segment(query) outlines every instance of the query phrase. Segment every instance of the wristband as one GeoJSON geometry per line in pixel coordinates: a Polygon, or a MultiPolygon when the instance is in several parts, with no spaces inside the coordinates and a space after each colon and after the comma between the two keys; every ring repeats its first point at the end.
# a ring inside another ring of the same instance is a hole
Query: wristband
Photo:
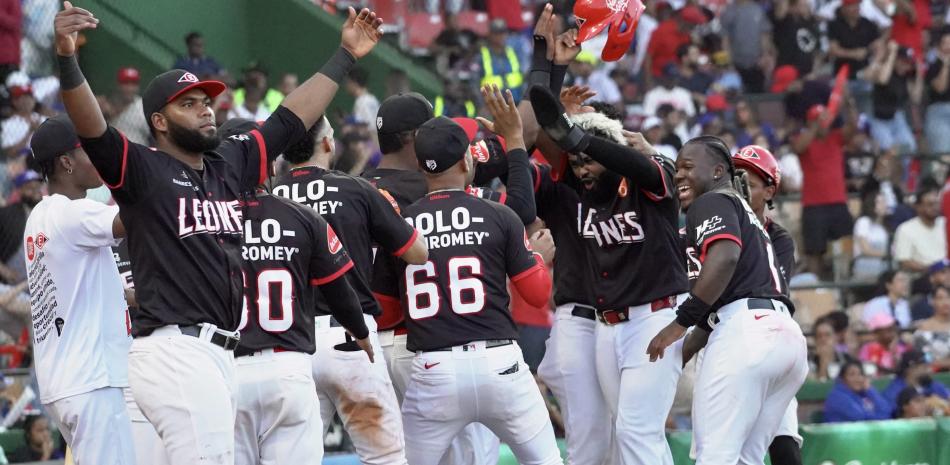
{"type": "Polygon", "coordinates": [[[551,71],[550,88],[554,95],[558,96],[560,95],[560,91],[563,85],[568,67],[568,65],[558,65],[556,64],[551,67],[551,71]]]}
{"type": "Polygon", "coordinates": [[[357,60],[352,54],[342,47],[340,47],[323,66],[319,72],[329,78],[336,83],[340,84],[357,60]]]}
{"type": "Polygon", "coordinates": [[[534,36],[534,48],[532,58],[532,62],[528,78],[529,87],[532,85],[540,85],[545,86],[549,85],[550,77],[551,62],[546,58],[547,48],[547,41],[542,37],[534,36]]]}
{"type": "Polygon", "coordinates": [[[678,307],[676,319],[677,323],[684,327],[689,327],[695,325],[699,320],[703,318],[711,307],[700,299],[691,293],[688,298],[678,307]]]}
{"type": "Polygon", "coordinates": [[[57,61],[60,71],[60,85],[61,89],[66,91],[74,89],[85,83],[85,79],[79,66],[77,59],[75,55],[69,56],[63,56],[57,55],[57,61]]]}

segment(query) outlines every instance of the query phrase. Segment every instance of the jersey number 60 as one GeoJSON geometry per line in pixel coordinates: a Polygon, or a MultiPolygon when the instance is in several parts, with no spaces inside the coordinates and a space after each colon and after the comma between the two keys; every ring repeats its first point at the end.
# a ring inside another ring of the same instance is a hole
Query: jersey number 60
{"type": "MultiPolygon", "coordinates": [[[[447,268],[449,275],[450,303],[453,311],[459,314],[467,314],[476,313],[482,310],[485,304],[485,293],[484,284],[477,276],[481,275],[481,261],[476,257],[457,257],[449,260],[447,268]],[[460,277],[460,270],[464,268],[468,268],[472,276],[464,278],[460,277]]],[[[407,300],[410,317],[415,320],[427,318],[434,316],[439,312],[441,298],[438,284],[434,280],[437,276],[434,263],[429,261],[422,265],[408,265],[405,271],[407,300]],[[416,276],[422,272],[429,281],[416,281],[416,276]]]]}

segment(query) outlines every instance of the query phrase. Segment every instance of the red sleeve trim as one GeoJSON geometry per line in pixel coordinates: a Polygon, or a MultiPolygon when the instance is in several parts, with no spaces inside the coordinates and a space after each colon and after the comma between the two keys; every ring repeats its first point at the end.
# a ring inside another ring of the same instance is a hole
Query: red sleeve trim
{"type": "Polygon", "coordinates": [[[521,272],[514,276],[510,277],[511,282],[517,282],[527,277],[531,274],[540,270],[544,270],[543,265],[543,259],[541,259],[539,254],[533,252],[533,257],[535,260],[535,265],[521,272]]]}
{"type": "Polygon", "coordinates": [[[508,198],[506,192],[501,192],[498,194],[500,194],[499,198],[498,203],[502,204],[506,204],[507,198],[508,198]]]}
{"type": "Polygon", "coordinates": [[[719,240],[729,240],[734,242],[742,248],[742,243],[740,239],[733,235],[726,233],[714,235],[703,241],[702,249],[700,256],[700,262],[704,262],[707,251],[710,246],[715,242],[719,240]]]}
{"type": "Polygon", "coordinates": [[[117,189],[121,188],[124,184],[125,175],[127,166],[128,150],[129,146],[128,140],[122,132],[117,130],[117,131],[122,139],[123,146],[122,153],[122,157],[120,171],[120,177],[118,183],[114,185],[108,184],[110,183],[103,181],[109,189],[117,189]]]}
{"type": "Polygon", "coordinates": [[[539,166],[536,164],[532,164],[532,168],[533,167],[535,171],[534,186],[534,192],[537,193],[540,187],[541,179],[541,174],[539,166]]]}
{"type": "Polygon", "coordinates": [[[311,279],[311,286],[317,286],[329,283],[334,281],[340,277],[348,271],[355,266],[351,259],[349,262],[334,273],[326,277],[321,278],[317,278],[311,279]]]}
{"type": "Polygon", "coordinates": [[[257,185],[265,184],[264,183],[267,179],[267,153],[265,141],[261,133],[256,129],[249,132],[255,139],[257,143],[259,154],[259,180],[257,185]]]}
{"type": "Polygon", "coordinates": [[[401,304],[400,299],[396,297],[383,294],[376,292],[372,292],[374,298],[381,304],[390,303],[401,304]]]}
{"type": "Polygon", "coordinates": [[[651,200],[655,202],[659,202],[665,198],[669,195],[667,182],[665,170],[663,168],[654,158],[649,159],[656,165],[660,173],[663,189],[663,194],[659,196],[652,192],[645,189],[640,190],[651,200]]]}
{"type": "Polygon", "coordinates": [[[401,247],[397,250],[393,252],[393,255],[397,257],[401,256],[406,253],[409,249],[414,243],[418,237],[419,233],[417,229],[413,229],[413,233],[407,242],[401,247]]]}

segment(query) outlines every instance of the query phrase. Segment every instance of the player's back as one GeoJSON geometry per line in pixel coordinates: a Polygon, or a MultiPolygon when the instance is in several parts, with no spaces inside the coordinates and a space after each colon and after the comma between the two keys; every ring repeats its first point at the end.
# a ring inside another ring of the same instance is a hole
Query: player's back
{"type": "Polygon", "coordinates": [[[313,307],[314,295],[310,286],[332,281],[353,265],[331,226],[311,209],[269,194],[260,194],[246,203],[244,214],[244,243],[242,251],[245,293],[240,327],[241,341],[237,353],[272,348],[310,353],[314,352],[314,318],[313,307]]]}
{"type": "Polygon", "coordinates": [[[403,303],[408,312],[409,350],[424,351],[458,345],[473,341],[517,338],[517,330],[508,309],[509,297],[506,286],[506,276],[516,280],[519,273],[530,270],[536,264],[519,218],[508,207],[472,196],[462,190],[446,190],[432,192],[402,212],[409,222],[426,237],[430,260],[422,265],[404,265],[401,278],[403,303]]]}

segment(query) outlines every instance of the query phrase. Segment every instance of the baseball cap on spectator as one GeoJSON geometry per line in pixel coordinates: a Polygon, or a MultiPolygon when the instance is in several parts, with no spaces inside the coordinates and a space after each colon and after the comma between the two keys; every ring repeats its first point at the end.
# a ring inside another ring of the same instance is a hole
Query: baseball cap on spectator
{"type": "Polygon", "coordinates": [[[700,8],[694,5],[688,5],[679,10],[679,15],[682,20],[688,23],[696,25],[704,24],[709,21],[707,17],[700,8]]]}
{"type": "Polygon", "coordinates": [[[932,264],[929,268],[929,274],[934,274],[946,270],[950,265],[950,259],[944,258],[932,264]]]}
{"type": "Polygon", "coordinates": [[[706,107],[707,111],[713,112],[720,111],[725,111],[728,107],[728,103],[726,97],[721,94],[717,93],[708,96],[706,100],[706,107]]]}
{"type": "Polygon", "coordinates": [[[869,330],[874,331],[878,330],[892,327],[896,324],[896,320],[890,315],[886,313],[878,313],[871,317],[867,324],[869,330]]]}
{"type": "Polygon", "coordinates": [[[420,94],[413,92],[392,95],[384,100],[378,109],[376,123],[377,132],[381,135],[388,134],[396,134],[417,129],[424,123],[433,118],[433,108],[427,99],[420,94]]]}
{"type": "Polygon", "coordinates": [[[771,89],[771,93],[783,93],[792,83],[798,79],[799,75],[798,71],[793,65],[783,65],[776,69],[773,75],[773,83],[771,89]]]}
{"type": "Polygon", "coordinates": [[[138,83],[140,80],[140,73],[136,68],[132,67],[123,67],[118,70],[117,75],[117,83],[123,84],[138,83]]]}
{"type": "Polygon", "coordinates": [[[647,131],[654,128],[662,125],[662,121],[659,117],[655,116],[650,116],[645,119],[641,126],[641,131],[647,131]]]}
{"type": "Polygon", "coordinates": [[[439,116],[428,121],[419,127],[415,143],[415,151],[420,168],[429,173],[441,173],[453,166],[463,159],[471,142],[465,130],[456,122],[444,116],[439,116]]]}
{"type": "Polygon", "coordinates": [[[9,90],[11,98],[16,98],[25,95],[32,95],[32,86],[28,84],[26,85],[20,85],[10,86],[9,90]]]}
{"type": "Polygon", "coordinates": [[[156,76],[147,86],[143,95],[143,112],[150,128],[152,128],[151,115],[160,111],[166,105],[184,93],[192,89],[200,89],[213,99],[226,90],[226,85],[219,81],[210,80],[204,81],[199,80],[197,76],[190,72],[179,69],[175,69],[156,76]]]}
{"type": "Polygon", "coordinates": [[[842,0],[842,5],[845,6],[853,5],[861,3],[862,0],[842,0]]]}
{"type": "Polygon", "coordinates": [[[506,21],[504,18],[496,18],[491,21],[489,27],[489,33],[505,33],[510,32],[506,21]]]}
{"type": "Polygon", "coordinates": [[[31,182],[43,180],[43,176],[35,171],[31,170],[26,170],[14,178],[13,183],[15,188],[19,189],[26,184],[31,182]]]}
{"type": "Polygon", "coordinates": [[[60,114],[46,120],[40,124],[34,133],[30,142],[33,157],[36,162],[42,163],[71,151],[80,146],[80,142],[74,126],[66,114],[60,114]]]}
{"type": "Polygon", "coordinates": [[[820,104],[816,104],[811,106],[807,111],[806,120],[809,122],[819,119],[821,115],[825,110],[825,106],[820,104]]]}

